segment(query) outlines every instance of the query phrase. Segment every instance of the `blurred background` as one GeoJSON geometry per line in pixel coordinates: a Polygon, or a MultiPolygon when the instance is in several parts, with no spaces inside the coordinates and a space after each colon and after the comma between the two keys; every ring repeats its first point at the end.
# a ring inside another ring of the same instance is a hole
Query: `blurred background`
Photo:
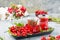
{"type": "Polygon", "coordinates": [[[0,0],[0,7],[6,7],[10,5],[10,3],[12,3],[25,6],[26,7],[28,12],[31,13],[35,12],[34,11],[39,9],[48,11],[49,14],[51,15],[51,14],[55,16],[55,14],[59,16],[57,17],[60,17],[60,0],[0,0]]]}

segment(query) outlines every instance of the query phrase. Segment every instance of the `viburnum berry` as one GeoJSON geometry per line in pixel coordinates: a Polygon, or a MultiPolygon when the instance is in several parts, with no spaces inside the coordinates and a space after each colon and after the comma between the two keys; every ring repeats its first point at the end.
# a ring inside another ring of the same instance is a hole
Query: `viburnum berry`
{"type": "Polygon", "coordinates": [[[36,10],[35,13],[36,16],[40,15],[47,14],[47,12],[43,10],[36,10]]]}
{"type": "Polygon", "coordinates": [[[18,28],[18,31],[21,32],[21,28],[18,28]]]}
{"type": "Polygon", "coordinates": [[[27,36],[27,33],[25,32],[20,33],[23,35],[21,36],[25,36],[23,37],[27,36]]]}
{"type": "Polygon", "coordinates": [[[10,26],[10,31],[13,33],[17,32],[16,31],[15,27],[13,25],[11,28],[10,26]]]}
{"type": "Polygon", "coordinates": [[[8,11],[11,15],[13,11],[13,9],[9,7],[8,10],[8,11]]]}
{"type": "Polygon", "coordinates": [[[24,16],[24,15],[21,11],[21,15],[20,13],[19,16],[24,16]]]}
{"type": "Polygon", "coordinates": [[[39,33],[40,31],[40,27],[36,25],[37,26],[33,27],[33,32],[35,33],[39,33]]]}
{"type": "Polygon", "coordinates": [[[16,29],[10,31],[13,33],[17,32],[16,31],[16,29]]]}
{"type": "Polygon", "coordinates": [[[27,31],[24,27],[22,28],[21,29],[21,35],[23,36],[27,36],[27,31]]]}
{"type": "Polygon", "coordinates": [[[17,15],[15,16],[20,17],[20,14],[18,13],[15,14],[17,15]]]}
{"type": "Polygon", "coordinates": [[[13,26],[10,27],[11,31],[12,30],[16,28],[13,26]]]}
{"type": "Polygon", "coordinates": [[[46,40],[46,38],[47,37],[43,36],[42,35],[41,40],[46,40]]]}
{"type": "Polygon", "coordinates": [[[17,33],[16,32],[11,34],[14,36],[17,36],[17,33]]]}
{"type": "Polygon", "coordinates": [[[15,11],[16,13],[20,12],[20,10],[16,9],[15,11]]]}
{"type": "Polygon", "coordinates": [[[33,34],[33,29],[31,25],[27,24],[25,25],[25,29],[26,29],[28,34],[33,34]]]}
{"type": "Polygon", "coordinates": [[[46,38],[47,37],[43,36],[42,35],[41,40],[60,40],[60,35],[58,35],[55,37],[50,35],[50,36],[46,38]]]}
{"type": "Polygon", "coordinates": [[[20,10],[24,13],[25,13],[26,9],[24,6],[21,6],[20,10]]]}
{"type": "Polygon", "coordinates": [[[35,13],[36,17],[37,16],[40,14],[39,10],[36,10],[35,13]]]}
{"type": "Polygon", "coordinates": [[[19,17],[24,16],[22,12],[20,13],[16,13],[16,16],[19,17]]]}
{"type": "Polygon", "coordinates": [[[18,30],[17,32],[17,36],[21,36],[21,34],[18,30]]]}
{"type": "Polygon", "coordinates": [[[50,40],[52,38],[48,37],[47,36],[47,40],[50,40]]]}
{"type": "Polygon", "coordinates": [[[47,14],[47,12],[43,10],[38,11],[41,13],[39,14],[43,14],[41,15],[46,14],[47,14]]]}
{"type": "Polygon", "coordinates": [[[60,40],[60,35],[58,35],[54,38],[56,38],[56,40],[60,40]]]}

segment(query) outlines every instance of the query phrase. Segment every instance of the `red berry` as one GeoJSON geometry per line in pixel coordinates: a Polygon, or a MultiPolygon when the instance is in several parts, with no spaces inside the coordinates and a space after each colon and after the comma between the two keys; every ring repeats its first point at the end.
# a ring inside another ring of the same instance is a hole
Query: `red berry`
{"type": "Polygon", "coordinates": [[[46,40],[46,37],[44,36],[40,38],[42,39],[40,40],[46,40]]]}
{"type": "Polygon", "coordinates": [[[36,12],[35,10],[35,15],[38,16],[40,14],[38,9],[36,12]]]}
{"type": "Polygon", "coordinates": [[[9,28],[12,30],[14,30],[16,28],[13,26],[9,28]]]}
{"type": "Polygon", "coordinates": [[[13,9],[12,8],[8,8],[8,11],[11,15],[13,11],[13,9]]]}
{"type": "Polygon", "coordinates": [[[50,40],[52,38],[48,37],[47,40],[50,40]]]}
{"type": "Polygon", "coordinates": [[[46,14],[48,13],[42,10],[38,10],[36,11],[35,12],[36,16],[46,14]]]}
{"type": "Polygon", "coordinates": [[[57,39],[60,40],[60,35],[58,35],[57,34],[56,39],[57,40],[57,39]]]}
{"type": "Polygon", "coordinates": [[[23,35],[21,36],[25,36],[23,37],[27,36],[27,33],[25,32],[20,33],[23,35]]]}
{"type": "Polygon", "coordinates": [[[18,30],[17,32],[17,36],[21,36],[21,34],[18,30]]]}
{"type": "Polygon", "coordinates": [[[25,29],[26,29],[28,34],[33,34],[33,29],[31,25],[27,24],[25,25],[25,29]]]}
{"type": "Polygon", "coordinates": [[[11,28],[10,26],[10,31],[13,33],[17,32],[16,31],[15,27],[13,25],[11,28]]]}
{"type": "Polygon", "coordinates": [[[18,28],[18,31],[21,32],[21,28],[18,28]]]}
{"type": "Polygon", "coordinates": [[[39,11],[41,15],[46,14],[46,12],[42,10],[39,11]]]}
{"type": "Polygon", "coordinates": [[[15,33],[16,32],[15,28],[14,30],[11,30],[11,32],[15,33]]]}
{"type": "Polygon", "coordinates": [[[20,13],[19,16],[24,16],[22,12],[21,11],[21,15],[20,13]]]}
{"type": "Polygon", "coordinates": [[[27,31],[24,26],[23,28],[22,26],[21,31],[21,35],[23,36],[27,36],[27,31]]]}
{"type": "Polygon", "coordinates": [[[20,10],[24,13],[25,13],[26,9],[24,6],[23,7],[22,5],[20,10]]]}
{"type": "Polygon", "coordinates": [[[39,26],[35,26],[34,28],[33,26],[33,32],[35,33],[39,33],[40,31],[40,27],[39,26]]]}
{"type": "Polygon", "coordinates": [[[16,9],[15,11],[16,13],[20,12],[20,10],[16,9]]]}
{"type": "Polygon", "coordinates": [[[16,13],[16,16],[19,17],[24,16],[22,12],[20,13],[16,13]]]}

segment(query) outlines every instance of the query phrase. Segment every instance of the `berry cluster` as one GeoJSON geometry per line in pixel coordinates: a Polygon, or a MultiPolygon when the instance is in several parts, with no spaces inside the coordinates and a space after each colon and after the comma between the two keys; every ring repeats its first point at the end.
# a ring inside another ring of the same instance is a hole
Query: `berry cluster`
{"type": "Polygon", "coordinates": [[[27,34],[27,32],[24,27],[13,26],[9,28],[9,29],[12,34],[12,35],[17,36],[26,36],[27,34]]]}
{"type": "Polygon", "coordinates": [[[12,35],[17,36],[23,36],[32,35],[32,34],[40,32],[39,28],[37,27],[34,28],[27,24],[25,27],[21,27],[15,26],[10,27],[9,29],[12,34],[12,35]]]}
{"type": "Polygon", "coordinates": [[[18,5],[12,4],[11,7],[8,8],[8,12],[11,14],[15,13],[14,14],[15,17],[19,17],[24,16],[24,14],[26,10],[27,9],[23,6],[18,7],[18,5]]]}
{"type": "Polygon", "coordinates": [[[35,13],[36,16],[43,14],[41,15],[46,14],[47,14],[47,12],[42,10],[36,10],[35,13]]]}
{"type": "Polygon", "coordinates": [[[60,35],[56,35],[58,36],[53,37],[55,36],[50,36],[46,38],[45,36],[41,37],[41,40],[60,40],[60,35]]]}
{"type": "MultiPolygon", "coordinates": [[[[30,20],[28,20],[28,23],[26,25],[22,26],[16,26],[18,25],[14,26],[11,26],[9,29],[12,35],[17,36],[24,36],[24,37],[28,35],[32,35],[38,33],[40,33],[43,27],[40,27],[40,25],[37,25],[36,21],[30,20]]],[[[42,30],[46,30],[46,31],[48,30],[44,29],[42,30]]]]}

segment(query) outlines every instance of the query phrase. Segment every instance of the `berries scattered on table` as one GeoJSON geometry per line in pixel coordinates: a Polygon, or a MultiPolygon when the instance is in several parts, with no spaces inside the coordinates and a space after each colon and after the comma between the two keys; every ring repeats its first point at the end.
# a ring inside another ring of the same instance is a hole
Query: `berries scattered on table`
{"type": "Polygon", "coordinates": [[[60,35],[55,36],[51,36],[51,35],[47,37],[43,36],[42,35],[41,40],[60,40],[60,35]]]}
{"type": "Polygon", "coordinates": [[[41,40],[46,40],[46,38],[47,37],[43,36],[42,35],[41,40]]]}
{"type": "Polygon", "coordinates": [[[56,38],[56,40],[60,40],[60,35],[58,35],[54,38],[56,38]]]}

